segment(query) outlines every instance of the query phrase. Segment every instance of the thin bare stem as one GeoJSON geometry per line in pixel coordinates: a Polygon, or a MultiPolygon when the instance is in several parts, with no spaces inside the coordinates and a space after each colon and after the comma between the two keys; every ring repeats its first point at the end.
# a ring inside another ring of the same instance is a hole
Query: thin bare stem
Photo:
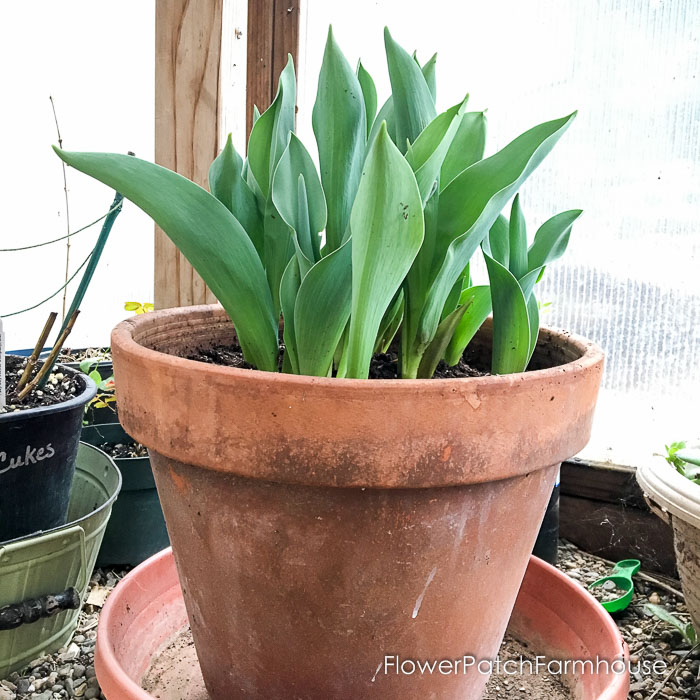
{"type": "Polygon", "coordinates": [[[35,388],[36,388],[52,368],[67,338],[71,331],[80,312],[77,309],[72,315],[66,327],[56,342],[51,352],[48,357],[44,362],[40,370],[37,374],[24,388],[18,395],[18,400],[21,401],[35,388]]]}
{"type": "Polygon", "coordinates": [[[25,369],[17,385],[16,390],[20,392],[29,379],[36,363],[49,335],[57,317],[57,312],[51,312],[30,357],[27,362],[25,369]]]}
{"type": "MultiPolygon", "coordinates": [[[[64,194],[66,214],[66,228],[67,232],[66,239],[66,253],[64,281],[66,286],[64,287],[62,299],[62,321],[65,320],[67,291],[68,278],[69,274],[71,239],[69,205],[66,168],[64,161],[61,162],[64,187],[64,194]]],[[[53,97],[49,96],[55,122],[59,148],[63,149],[63,144],[54,103],[53,97]]]]}

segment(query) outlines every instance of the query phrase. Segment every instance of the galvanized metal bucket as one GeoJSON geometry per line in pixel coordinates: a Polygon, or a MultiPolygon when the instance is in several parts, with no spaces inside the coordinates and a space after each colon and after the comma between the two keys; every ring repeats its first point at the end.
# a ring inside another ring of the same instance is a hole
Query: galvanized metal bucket
{"type": "MultiPolygon", "coordinates": [[[[121,487],[121,476],[112,459],[93,446],[81,443],[78,452],[66,525],[41,534],[12,541],[0,546],[0,613],[6,605],[28,613],[41,607],[40,603],[74,588],[81,601],[84,597],[113,505],[121,487]]],[[[78,622],[79,606],[74,609],[62,610],[48,617],[42,616],[34,622],[25,622],[12,629],[0,629],[0,678],[6,677],[42,654],[56,650],[68,642],[78,622]]]]}

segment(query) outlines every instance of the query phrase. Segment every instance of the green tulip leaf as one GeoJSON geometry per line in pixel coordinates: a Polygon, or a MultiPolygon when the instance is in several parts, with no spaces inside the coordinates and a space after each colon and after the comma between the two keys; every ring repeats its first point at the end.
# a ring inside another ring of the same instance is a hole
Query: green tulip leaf
{"type": "Polygon", "coordinates": [[[291,134],[288,145],[281,157],[274,174],[272,189],[272,200],[277,210],[288,225],[297,232],[303,249],[307,255],[314,259],[312,238],[325,228],[327,217],[326,201],[321,182],[311,156],[295,134],[291,134]],[[299,195],[302,187],[305,195],[303,202],[299,195]],[[303,183],[299,184],[301,176],[303,183]]]}
{"type": "Polygon", "coordinates": [[[423,130],[412,145],[408,147],[406,158],[413,169],[423,202],[427,201],[432,192],[444,160],[453,139],[459,127],[468,98],[468,95],[463,102],[440,114],[423,130]]]}
{"type": "Polygon", "coordinates": [[[442,190],[451,183],[453,179],[470,166],[483,159],[486,139],[487,121],[485,112],[469,112],[464,115],[459,127],[442,165],[440,180],[442,190]]]}
{"type": "Polygon", "coordinates": [[[331,29],[329,29],[318,85],[317,95],[312,114],[312,124],[318,147],[321,178],[327,202],[328,218],[326,229],[326,252],[336,250],[343,241],[348,224],[351,210],[361,175],[365,149],[366,131],[365,104],[361,85],[336,43],[331,29]]]}
{"type": "Polygon", "coordinates": [[[389,29],[385,28],[384,34],[387,59],[393,99],[395,134],[395,142],[401,153],[406,153],[407,144],[413,143],[423,130],[437,115],[433,97],[420,67],[412,57],[392,39],[389,29]]]}
{"type": "Polygon", "coordinates": [[[508,265],[509,269],[514,276],[519,279],[528,272],[528,252],[526,228],[525,220],[520,203],[519,193],[514,199],[512,205],[509,223],[509,260],[508,265]]]}
{"type": "Polygon", "coordinates": [[[192,265],[220,302],[234,323],[245,359],[260,370],[275,371],[278,353],[277,326],[271,294],[265,279],[265,271],[253,244],[242,226],[226,207],[207,191],[180,175],[160,166],[126,155],[98,153],[71,153],[54,148],[59,157],[69,165],[91,176],[117,191],[145,211],[170,238],[192,265]]]}
{"type": "Polygon", "coordinates": [[[463,318],[469,307],[469,302],[468,304],[459,306],[442,320],[432,341],[428,346],[421,360],[417,374],[417,378],[428,378],[432,377],[440,361],[443,357],[452,338],[459,324],[463,318]]]}
{"type": "Polygon", "coordinates": [[[464,290],[460,297],[460,304],[467,306],[466,312],[457,325],[445,352],[445,360],[448,365],[453,366],[459,363],[466,348],[491,312],[492,308],[491,301],[491,291],[488,285],[470,287],[464,290]]]}
{"type": "Polygon", "coordinates": [[[569,210],[556,215],[544,223],[537,231],[533,242],[528,251],[528,269],[542,268],[561,257],[564,253],[568,245],[571,230],[574,223],[582,213],[582,210],[569,210]]]}
{"type": "Polygon", "coordinates": [[[282,276],[280,287],[280,300],[284,324],[285,362],[289,362],[289,373],[299,374],[299,369],[295,328],[295,308],[296,300],[301,283],[301,275],[297,258],[293,256],[290,260],[282,276]]]}
{"type": "Polygon", "coordinates": [[[446,250],[441,267],[432,284],[420,322],[419,340],[424,343],[432,338],[437,328],[445,301],[452,287],[481,243],[506,203],[518,190],[522,184],[543,160],[573,121],[576,112],[566,117],[539,125],[524,133],[496,154],[472,165],[455,178],[440,194],[438,228],[439,244],[446,250]]]}
{"type": "Polygon", "coordinates": [[[518,281],[507,268],[491,257],[485,255],[490,284],[493,309],[493,342],[491,370],[493,374],[505,374],[521,372],[525,370],[529,359],[530,341],[529,318],[526,301],[518,281]]]}
{"type": "Polygon", "coordinates": [[[375,84],[371,76],[359,60],[357,68],[357,77],[361,87],[362,91],[365,108],[367,134],[368,138],[377,112],[377,93],[375,84]]]}
{"type": "Polygon", "coordinates": [[[231,134],[229,134],[224,148],[209,168],[209,184],[211,193],[225,205],[233,215],[237,218],[252,241],[259,255],[263,255],[263,223],[255,195],[242,175],[243,161],[233,146],[231,134]]]}
{"type": "Polygon", "coordinates": [[[294,317],[299,374],[317,376],[327,376],[330,372],[335,352],[347,324],[351,309],[352,281],[352,261],[351,244],[349,240],[339,248],[324,257],[312,267],[302,281],[297,294],[294,317]]]}
{"type": "Polygon", "coordinates": [[[390,139],[385,125],[377,135],[368,155],[351,215],[352,247],[352,311],[348,339],[347,376],[361,378],[368,376],[370,361],[380,325],[385,312],[402,283],[421,246],[424,230],[422,204],[419,190],[411,168],[390,139]]]}

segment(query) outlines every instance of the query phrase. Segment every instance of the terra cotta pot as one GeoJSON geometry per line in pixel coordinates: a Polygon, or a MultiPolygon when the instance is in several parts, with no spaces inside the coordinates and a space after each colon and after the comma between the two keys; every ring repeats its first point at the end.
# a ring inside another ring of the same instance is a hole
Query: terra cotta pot
{"type": "MultiPolygon", "coordinates": [[[[113,331],[112,345],[121,422],[129,434],[149,448],[207,691],[215,700],[294,698],[478,698],[488,678],[480,674],[456,675],[383,673],[382,668],[388,654],[416,660],[496,657],[560,463],[580,450],[588,440],[603,364],[602,351],[582,339],[543,329],[533,364],[550,368],[519,374],[479,378],[415,380],[360,380],[305,377],[216,366],[181,358],[196,349],[234,342],[233,326],[219,305],[165,310],[126,320],[113,331]]],[[[490,346],[490,326],[486,325],[473,342],[490,346]]]]}

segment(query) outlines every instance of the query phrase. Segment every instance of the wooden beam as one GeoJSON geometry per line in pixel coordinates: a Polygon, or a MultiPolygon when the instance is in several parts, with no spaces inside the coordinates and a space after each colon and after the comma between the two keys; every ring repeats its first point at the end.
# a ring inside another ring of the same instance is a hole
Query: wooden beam
{"type": "Polygon", "coordinates": [[[272,86],[271,99],[274,98],[278,79],[287,62],[289,53],[291,54],[295,65],[295,69],[298,69],[299,29],[300,15],[300,0],[274,0],[274,20],[272,50],[272,86]]]}
{"type": "Polygon", "coordinates": [[[300,9],[300,0],[248,0],[248,28],[246,134],[249,135],[253,121],[253,106],[256,105],[261,112],[268,108],[276,93],[278,78],[287,61],[288,54],[292,55],[296,67],[298,60],[300,9]]]}
{"type": "MultiPolygon", "coordinates": [[[[156,0],[155,108],[155,158],[157,163],[174,170],[206,188],[208,168],[218,152],[219,134],[219,80],[222,26],[222,0],[156,0]]],[[[199,276],[163,232],[156,227],[155,242],[155,307],[162,308],[213,302],[214,298],[199,276]]]]}
{"type": "Polygon", "coordinates": [[[636,481],[634,469],[586,462],[581,460],[572,460],[561,465],[560,535],[584,550],[614,561],[632,557],[641,559],[644,569],[676,577],[672,527],[651,512],[636,481]]]}
{"type": "Polygon", "coordinates": [[[247,89],[246,112],[246,142],[253,124],[253,106],[256,105],[261,112],[268,108],[273,98],[272,93],[272,55],[274,16],[274,0],[248,0],[248,33],[247,56],[247,89]]]}
{"type": "MultiPolygon", "coordinates": [[[[246,122],[245,141],[252,126],[253,104],[257,104],[261,111],[267,108],[274,97],[279,74],[286,62],[289,52],[297,62],[300,18],[299,0],[247,0],[247,22],[245,18],[245,0],[156,0],[156,32],[155,157],[157,162],[206,187],[208,168],[218,153],[224,126],[233,131],[237,141],[243,137],[243,124],[227,123],[223,113],[222,85],[227,92],[230,88],[243,100],[240,72],[245,70],[247,86],[245,101],[246,122]],[[246,68],[236,58],[244,48],[246,68]],[[235,46],[242,39],[246,40],[247,48],[235,46]],[[222,47],[222,34],[227,42],[222,47]],[[246,22],[247,37],[243,36],[246,22]]],[[[213,302],[214,298],[199,276],[162,231],[156,227],[155,242],[154,300],[156,309],[213,302]]],[[[233,105],[239,115],[238,98],[234,96],[233,105]]]]}

